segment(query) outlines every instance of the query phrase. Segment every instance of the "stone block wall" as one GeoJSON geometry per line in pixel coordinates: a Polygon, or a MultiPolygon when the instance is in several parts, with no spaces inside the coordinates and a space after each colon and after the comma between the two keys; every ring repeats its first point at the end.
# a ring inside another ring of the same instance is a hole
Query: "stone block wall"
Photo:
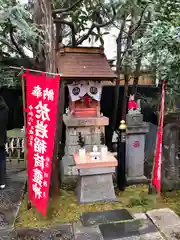
{"type": "MultiPolygon", "coordinates": [[[[90,119],[89,122],[90,127],[89,125],[88,127],[88,119],[85,120],[85,122],[84,126],[71,126],[73,124],[67,124],[67,118],[66,116],[66,121],[64,121],[66,125],[66,139],[65,150],[65,154],[61,161],[61,172],[63,176],[70,175],[77,175],[78,173],[76,169],[73,157],[73,154],[78,153],[78,152],[80,148],[78,141],[79,141],[79,132],[83,138],[85,142],[85,148],[87,152],[91,152],[93,148],[94,145],[98,146],[100,149],[101,145],[101,133],[105,134],[105,125],[108,123],[107,118],[105,118],[106,121],[99,121],[100,117],[97,122],[97,119],[90,119]],[[99,124],[93,126],[92,123],[97,123],[99,124]]],[[[83,120],[81,118],[81,125],[82,125],[83,120]]],[[[104,118],[103,118],[101,116],[102,120],[104,120],[104,118]]],[[[77,121],[73,119],[73,122],[77,121]]]]}

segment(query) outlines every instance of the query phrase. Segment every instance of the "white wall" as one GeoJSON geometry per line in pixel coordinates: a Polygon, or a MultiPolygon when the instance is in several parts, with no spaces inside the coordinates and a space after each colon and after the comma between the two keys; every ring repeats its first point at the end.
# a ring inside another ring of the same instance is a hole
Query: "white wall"
{"type": "MultiPolygon", "coordinates": [[[[117,28],[113,27],[112,28],[108,30],[104,30],[105,32],[109,32],[109,34],[108,35],[104,35],[103,37],[104,41],[104,47],[105,53],[108,59],[116,59],[117,46],[116,41],[118,35],[118,31],[119,31],[117,28]]],[[[83,46],[87,46],[98,47],[100,46],[100,42],[99,41],[97,42],[93,42],[93,41],[89,43],[90,42],[86,40],[86,41],[83,42],[83,46]]]]}
{"type": "Polygon", "coordinates": [[[23,4],[29,3],[28,2],[28,0],[20,0],[20,3],[23,4]]]}

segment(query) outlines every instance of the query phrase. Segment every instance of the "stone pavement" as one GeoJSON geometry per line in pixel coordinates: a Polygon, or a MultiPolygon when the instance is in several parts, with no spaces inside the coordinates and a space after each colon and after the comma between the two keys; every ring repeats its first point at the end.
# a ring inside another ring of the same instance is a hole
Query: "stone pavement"
{"type": "Polygon", "coordinates": [[[7,188],[0,192],[0,240],[87,240],[161,240],[165,239],[174,240],[180,239],[180,218],[174,212],[169,209],[160,209],[149,211],[146,213],[139,213],[132,215],[125,209],[114,211],[108,211],[96,213],[82,213],[82,215],[79,222],[71,224],[58,225],[50,229],[14,229],[14,222],[19,210],[21,200],[24,190],[26,176],[25,172],[12,171],[14,172],[8,172],[7,179],[7,188]]]}
{"type": "Polygon", "coordinates": [[[31,239],[36,240],[86,240],[162,240],[166,239],[171,240],[175,240],[180,239],[180,219],[174,212],[169,209],[156,209],[158,210],[153,210],[146,213],[140,213],[134,214],[132,219],[119,222],[113,222],[100,223],[101,221],[104,222],[108,219],[99,218],[94,221],[99,220],[99,225],[94,224],[92,221],[88,222],[89,221],[84,222],[82,218],[78,223],[60,225],[50,229],[25,229],[17,230],[18,234],[18,240],[27,240],[31,239]]]}
{"type": "Polygon", "coordinates": [[[16,170],[12,171],[7,171],[6,184],[6,189],[0,191],[0,240],[5,240],[16,239],[16,233],[13,227],[18,213],[21,201],[22,196],[24,192],[25,182],[26,176],[25,171],[19,170],[16,170]]]}

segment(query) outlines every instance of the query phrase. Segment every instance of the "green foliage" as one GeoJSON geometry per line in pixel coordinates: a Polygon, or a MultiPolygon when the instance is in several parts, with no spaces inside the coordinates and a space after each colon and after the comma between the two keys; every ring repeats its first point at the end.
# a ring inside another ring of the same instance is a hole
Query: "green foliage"
{"type": "MultiPolygon", "coordinates": [[[[74,7],[72,11],[69,11],[69,14],[63,18],[64,20],[73,22],[75,25],[77,42],[79,41],[84,34],[88,32],[93,23],[97,23],[100,24],[108,22],[112,17],[113,15],[111,6],[110,1],[100,0],[83,0],[83,1],[74,7]]],[[[92,38],[96,41],[100,40],[102,46],[103,44],[104,46],[103,37],[104,35],[109,34],[109,31],[101,31],[97,28],[94,28],[90,35],[89,35],[88,39],[90,42],[92,38]]],[[[55,9],[59,9],[66,8],[70,6],[75,2],[74,0],[66,1],[54,0],[54,7],[55,9]]],[[[67,37],[68,44],[70,45],[72,44],[71,39],[71,32],[69,27],[64,25],[63,28],[63,38],[67,37]]]]}
{"type": "Polygon", "coordinates": [[[168,1],[162,0],[156,0],[153,6],[154,12],[152,20],[148,25],[147,29],[142,38],[141,38],[134,44],[133,48],[135,55],[143,54],[144,59],[148,60],[148,66],[151,70],[155,71],[160,81],[167,80],[168,84],[167,95],[171,107],[173,110],[172,103],[177,102],[175,101],[180,95],[180,89],[179,85],[180,77],[180,28],[178,27],[180,23],[180,2],[177,0],[168,1]]]}
{"type": "Polygon", "coordinates": [[[12,25],[16,39],[18,44],[30,46],[30,45],[35,43],[35,42],[40,36],[41,31],[40,31],[39,27],[34,24],[32,20],[32,16],[31,12],[24,8],[26,7],[22,5],[17,2],[17,3],[12,4],[12,1],[9,1],[5,0],[5,1],[1,0],[0,2],[1,6],[1,10],[3,18],[1,18],[0,27],[0,36],[6,38],[4,39],[9,40],[8,36],[9,34],[9,29],[10,25],[12,25]]]}
{"type": "Polygon", "coordinates": [[[0,77],[1,81],[0,84],[10,85],[14,84],[14,77],[13,73],[4,66],[4,57],[26,57],[26,51],[28,50],[32,53],[36,47],[37,40],[40,39],[40,42],[43,42],[42,32],[40,28],[33,23],[31,11],[17,1],[7,0],[0,0],[0,77]],[[11,77],[5,77],[11,73],[11,77]],[[11,41],[13,37],[14,41],[11,41]]]}

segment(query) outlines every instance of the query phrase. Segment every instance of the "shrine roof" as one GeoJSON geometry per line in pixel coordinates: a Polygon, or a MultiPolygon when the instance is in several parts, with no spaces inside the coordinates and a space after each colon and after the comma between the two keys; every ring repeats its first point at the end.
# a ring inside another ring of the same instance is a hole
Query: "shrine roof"
{"type": "Polygon", "coordinates": [[[93,48],[81,47],[75,48],[63,47],[65,48],[61,48],[57,54],[57,67],[59,72],[64,80],[72,79],[73,81],[74,79],[81,80],[81,79],[88,80],[92,80],[111,81],[116,79],[117,77],[116,75],[111,68],[106,57],[104,53],[104,50],[100,48],[93,48]]]}

